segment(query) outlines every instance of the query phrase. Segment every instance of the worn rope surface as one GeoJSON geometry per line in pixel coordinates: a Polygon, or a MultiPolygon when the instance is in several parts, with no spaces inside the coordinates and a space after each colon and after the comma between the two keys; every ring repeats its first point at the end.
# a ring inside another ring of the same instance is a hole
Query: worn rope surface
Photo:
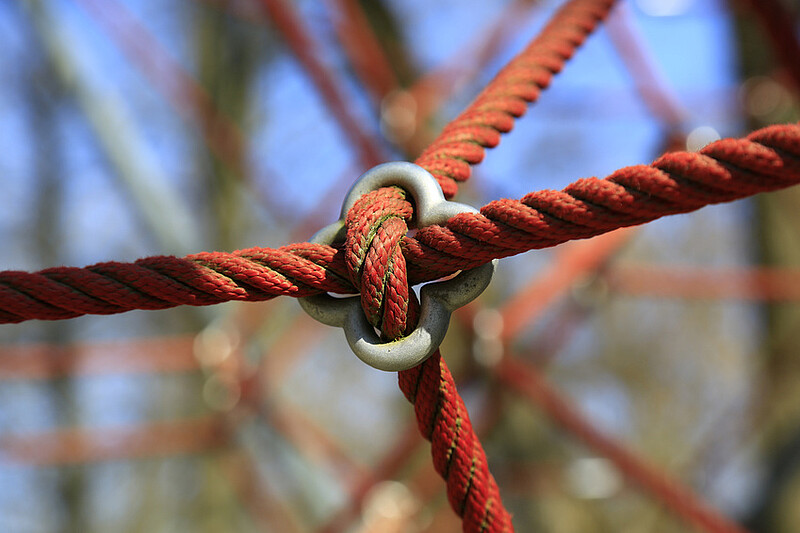
{"type": "MultiPolygon", "coordinates": [[[[418,231],[415,238],[403,237],[401,244],[410,284],[434,279],[502,257],[597,235],[622,227],[636,225],[668,215],[690,212],[706,205],[726,202],[800,183],[800,124],[770,126],[753,132],[744,139],[724,139],[708,145],[698,153],[675,152],[664,155],[651,164],[622,168],[604,179],[588,178],[578,180],[561,191],[545,190],[531,193],[519,200],[497,200],[483,207],[480,214],[459,214],[442,226],[432,226],[418,231]]],[[[209,305],[232,300],[259,301],[281,295],[299,297],[326,291],[341,293],[358,292],[351,279],[343,249],[303,242],[278,248],[252,248],[231,253],[209,252],[183,257],[155,256],[128,263],[107,262],[82,268],[60,267],[33,272],[0,271],[0,324],[34,319],[63,319],[88,314],[111,314],[137,309],[161,309],[182,305],[209,305]]]]}

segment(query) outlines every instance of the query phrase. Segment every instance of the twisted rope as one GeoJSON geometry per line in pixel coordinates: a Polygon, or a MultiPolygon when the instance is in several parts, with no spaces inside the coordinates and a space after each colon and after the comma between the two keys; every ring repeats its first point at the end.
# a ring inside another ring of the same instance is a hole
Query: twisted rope
{"type": "Polygon", "coordinates": [[[379,328],[389,340],[397,338],[407,329],[410,291],[406,273],[406,261],[400,245],[408,230],[407,221],[411,218],[412,209],[404,191],[397,187],[386,187],[361,196],[346,216],[347,239],[345,245],[345,256],[350,279],[361,295],[361,304],[367,318],[374,327],[379,328]]]}
{"type": "Polygon", "coordinates": [[[432,356],[418,367],[398,373],[399,385],[406,398],[413,404],[420,432],[431,444],[434,468],[446,482],[448,500],[452,508],[462,520],[463,532],[508,533],[513,531],[511,516],[503,506],[496,481],[489,471],[484,450],[473,428],[465,405],[457,390],[452,376],[438,349],[432,356]]]}
{"type": "MultiPolygon", "coordinates": [[[[489,471],[485,453],[472,427],[467,410],[446,364],[438,351],[418,367],[398,373],[399,385],[407,399],[413,404],[421,433],[431,444],[434,467],[446,482],[448,499],[453,510],[461,517],[464,531],[507,533],[513,531],[510,514],[503,507],[497,483],[489,471]]],[[[347,233],[345,256],[350,280],[360,289],[362,308],[372,325],[379,328],[387,339],[396,339],[411,332],[417,324],[419,305],[406,280],[406,262],[400,245],[408,229],[406,222],[412,214],[405,192],[397,187],[386,187],[362,196],[348,213],[345,222],[347,233]]]]}
{"type": "MultiPolygon", "coordinates": [[[[412,284],[432,280],[485,262],[530,250],[555,246],[566,241],[591,237],[622,227],[641,224],[668,215],[690,212],[710,204],[726,202],[800,183],[800,124],[770,126],[753,132],[744,139],[724,139],[708,145],[698,153],[676,152],[664,155],[651,164],[621,168],[604,179],[582,178],[560,191],[545,190],[531,193],[519,200],[496,200],[482,208],[480,214],[459,214],[442,226],[431,226],[401,240],[400,245],[408,271],[407,280],[412,284]]],[[[168,256],[149,257],[130,263],[106,262],[82,268],[60,267],[33,272],[0,271],[0,324],[35,319],[65,319],[87,314],[112,314],[137,309],[161,309],[182,305],[209,305],[232,300],[259,301],[282,295],[298,297],[326,291],[340,293],[359,292],[350,277],[344,249],[301,242],[279,248],[252,248],[231,253],[206,252],[180,258],[168,256]]]]}
{"type": "MultiPolygon", "coordinates": [[[[338,292],[361,292],[365,309],[372,324],[382,328],[384,313],[404,315],[405,281],[401,264],[413,258],[407,254],[432,255],[427,248],[408,240],[398,217],[387,215],[393,221],[383,229],[393,251],[392,265],[384,273],[392,273],[385,281],[392,285],[387,287],[374,272],[361,284],[359,261],[367,260],[366,247],[363,257],[350,257],[346,269],[338,250],[306,244],[291,245],[276,249],[256,248],[229,253],[203,253],[180,258],[162,256],[142,259],[131,264],[109,262],[82,268],[61,267],[33,273],[10,271],[0,273],[0,324],[34,319],[63,319],[89,314],[111,314],[136,309],[162,309],[179,305],[209,305],[231,300],[260,301],[280,295],[303,296],[323,291],[338,292]],[[395,245],[402,238],[401,249],[395,245]],[[393,298],[383,301],[386,294],[393,298]]],[[[528,102],[533,102],[602,18],[607,14],[614,0],[572,0],[564,5],[526,49],[507,65],[470,106],[448,126],[416,162],[434,174],[448,197],[456,192],[456,182],[469,178],[470,166],[483,158],[484,148],[498,145],[501,133],[511,130],[514,118],[523,115],[528,102]]],[[[440,253],[438,258],[428,258],[428,264],[454,272],[459,260],[440,253]]],[[[418,268],[412,264],[410,282],[417,282],[438,277],[433,267],[418,268]]],[[[395,212],[410,212],[411,205],[401,198],[395,212]]],[[[382,256],[373,252],[370,257],[382,256]]]]}
{"type": "Polygon", "coordinates": [[[526,112],[528,104],[535,102],[542,90],[547,88],[555,74],[559,73],[578,48],[608,14],[616,0],[571,0],[558,10],[543,29],[522,52],[509,62],[468,107],[445,127],[437,138],[414,162],[429,171],[438,181],[446,197],[451,198],[457,191],[457,183],[471,177],[471,166],[482,161],[487,148],[492,148],[499,144],[501,134],[511,131],[515,120],[526,112]]]}
{"type": "Polygon", "coordinates": [[[474,267],[495,258],[507,257],[527,250],[551,247],[570,240],[587,238],[620,228],[642,224],[664,216],[690,212],[707,205],[733,201],[758,193],[772,191],[800,183],[800,124],[766,126],[742,139],[723,139],[708,145],[698,152],[672,152],[662,156],[649,165],[639,165],[622,168],[603,179],[593,178],[579,179],[561,191],[545,190],[531,193],[519,200],[500,200],[489,203],[480,210],[480,215],[461,214],[452,218],[443,226],[432,226],[417,233],[416,239],[404,240],[404,251],[410,267],[409,278],[413,281],[434,279],[461,269],[474,267]]]}

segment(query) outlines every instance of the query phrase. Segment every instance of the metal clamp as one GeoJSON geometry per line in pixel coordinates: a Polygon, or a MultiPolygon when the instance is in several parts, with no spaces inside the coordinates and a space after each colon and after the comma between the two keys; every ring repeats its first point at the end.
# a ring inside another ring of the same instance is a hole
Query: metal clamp
{"type": "MultiPolygon", "coordinates": [[[[425,361],[436,350],[443,340],[448,327],[451,313],[456,309],[465,305],[480,295],[490,282],[496,266],[496,260],[479,267],[461,272],[449,280],[425,284],[420,291],[421,308],[418,326],[411,334],[398,340],[382,343],[374,328],[367,320],[361,308],[359,296],[338,298],[323,294],[298,299],[301,306],[310,316],[325,324],[344,328],[346,338],[351,348],[360,359],[372,367],[386,371],[399,371],[409,369],[425,361]]],[[[340,220],[324,228],[312,237],[311,242],[329,244],[343,241],[346,236],[344,221],[347,212],[363,194],[387,186],[400,186],[411,194],[415,201],[415,213],[411,223],[416,229],[443,223],[456,214],[478,211],[468,205],[447,201],[434,177],[423,168],[409,162],[391,162],[374,167],[362,175],[351,188],[343,203],[340,220]]]]}

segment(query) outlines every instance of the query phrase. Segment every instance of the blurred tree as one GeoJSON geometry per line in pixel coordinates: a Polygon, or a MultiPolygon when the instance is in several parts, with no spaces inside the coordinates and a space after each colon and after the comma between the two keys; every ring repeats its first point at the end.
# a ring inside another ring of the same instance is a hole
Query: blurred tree
{"type": "MultiPolygon", "coordinates": [[[[754,423],[758,426],[761,458],[766,472],[763,484],[758,493],[749,525],[757,533],[788,533],[800,530],[800,515],[797,511],[798,487],[800,483],[800,359],[800,305],[793,303],[763,304],[766,330],[762,352],[762,373],[759,379],[759,403],[754,423]]],[[[736,5],[740,68],[743,83],[740,97],[748,128],[757,128],[770,123],[800,121],[800,90],[786,74],[780,53],[775,50],[771,34],[780,34],[781,28],[771,28],[759,14],[759,6],[748,1],[736,5]]],[[[800,191],[792,189],[779,194],[760,195],[756,200],[757,223],[755,227],[762,264],[767,266],[800,267],[800,191]]],[[[796,28],[800,15],[800,3],[795,0],[769,0],[761,9],[783,11],[782,23],[788,28],[796,28]]]]}

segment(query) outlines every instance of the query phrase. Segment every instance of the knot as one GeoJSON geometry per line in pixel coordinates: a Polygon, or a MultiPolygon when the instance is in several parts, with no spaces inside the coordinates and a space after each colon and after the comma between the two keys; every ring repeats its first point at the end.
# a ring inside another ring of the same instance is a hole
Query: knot
{"type": "Polygon", "coordinates": [[[410,310],[415,315],[416,297],[409,288],[406,270],[406,262],[401,249],[401,241],[408,231],[407,221],[411,219],[413,209],[405,191],[398,187],[391,186],[378,189],[361,196],[346,215],[345,223],[347,231],[345,250],[345,260],[351,281],[360,291],[362,308],[370,324],[381,331],[386,338],[395,339],[405,334],[416,325],[416,319],[409,317],[410,310]]]}

